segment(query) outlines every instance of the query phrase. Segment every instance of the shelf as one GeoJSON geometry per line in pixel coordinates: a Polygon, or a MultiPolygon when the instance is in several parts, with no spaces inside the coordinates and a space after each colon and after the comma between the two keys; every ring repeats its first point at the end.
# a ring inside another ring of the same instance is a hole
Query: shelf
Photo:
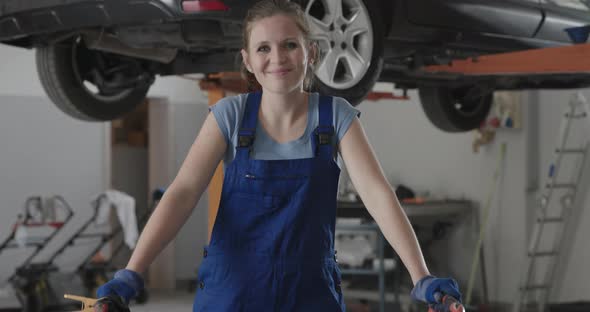
{"type": "Polygon", "coordinates": [[[378,270],[374,269],[341,269],[341,273],[344,275],[378,275],[382,273],[378,270]]]}
{"type": "MultiPolygon", "coordinates": [[[[381,299],[381,295],[378,290],[367,290],[357,289],[343,288],[342,290],[343,294],[346,299],[362,299],[369,300],[375,302],[379,302],[381,299]]],[[[411,305],[413,301],[409,295],[405,294],[401,294],[389,291],[384,294],[384,298],[386,302],[391,303],[398,303],[404,306],[411,305]]]]}
{"type": "MultiPolygon", "coordinates": [[[[410,220],[418,222],[425,221],[442,221],[453,220],[464,215],[470,214],[473,208],[471,201],[465,200],[452,200],[433,200],[418,204],[412,203],[401,203],[402,208],[410,220]]],[[[372,220],[372,218],[362,202],[357,202],[337,201],[337,217],[348,218],[362,218],[372,220]]]]}
{"type": "Polygon", "coordinates": [[[375,223],[372,223],[368,224],[336,224],[336,229],[338,230],[351,231],[379,231],[379,226],[375,223]]]}
{"type": "MultiPolygon", "coordinates": [[[[336,224],[336,230],[355,231],[372,231],[377,233],[378,238],[376,244],[377,258],[383,265],[384,257],[385,239],[378,226],[376,223],[370,223],[366,224],[336,224]]],[[[341,269],[341,273],[344,275],[348,274],[351,275],[374,275],[378,277],[378,286],[380,295],[379,312],[385,312],[385,267],[381,267],[378,269],[341,269]]]]}

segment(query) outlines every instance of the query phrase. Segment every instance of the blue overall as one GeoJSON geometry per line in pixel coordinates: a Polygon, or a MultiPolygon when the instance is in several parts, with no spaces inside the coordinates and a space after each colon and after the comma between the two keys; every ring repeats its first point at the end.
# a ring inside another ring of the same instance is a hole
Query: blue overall
{"type": "Polygon", "coordinates": [[[340,287],[341,274],[336,262],[334,239],[337,188],[340,170],[334,159],[332,111],[332,97],[321,96],[319,103],[319,125],[312,134],[314,156],[310,158],[283,160],[264,160],[250,159],[250,149],[254,140],[261,93],[250,93],[248,97],[239,133],[236,156],[226,169],[220,204],[209,245],[204,250],[204,257],[198,273],[198,282],[193,311],[237,311],[256,312],[273,311],[340,312],[345,310],[340,287]]]}

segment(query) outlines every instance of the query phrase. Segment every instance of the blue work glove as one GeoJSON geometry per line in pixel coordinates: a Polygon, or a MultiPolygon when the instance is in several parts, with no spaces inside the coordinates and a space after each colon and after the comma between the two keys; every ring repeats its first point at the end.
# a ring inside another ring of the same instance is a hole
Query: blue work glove
{"type": "Polygon", "coordinates": [[[97,298],[101,298],[111,296],[117,296],[121,298],[125,304],[129,304],[130,300],[138,295],[144,288],[144,282],[141,276],[135,272],[127,269],[123,269],[116,272],[113,279],[101,286],[97,290],[97,298]]]}
{"type": "Polygon", "coordinates": [[[421,301],[430,304],[437,304],[441,298],[435,298],[435,294],[438,292],[441,296],[448,295],[456,299],[460,302],[462,300],[458,285],[454,279],[446,278],[437,278],[431,275],[424,277],[417,282],[414,288],[411,292],[411,297],[415,300],[421,301]]]}

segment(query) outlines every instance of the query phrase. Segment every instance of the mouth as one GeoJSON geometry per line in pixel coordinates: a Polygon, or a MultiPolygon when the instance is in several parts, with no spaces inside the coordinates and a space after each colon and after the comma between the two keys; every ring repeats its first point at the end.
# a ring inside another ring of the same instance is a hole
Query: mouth
{"type": "Polygon", "coordinates": [[[291,69],[279,69],[277,70],[269,71],[269,74],[280,75],[284,75],[292,71],[291,69]]]}

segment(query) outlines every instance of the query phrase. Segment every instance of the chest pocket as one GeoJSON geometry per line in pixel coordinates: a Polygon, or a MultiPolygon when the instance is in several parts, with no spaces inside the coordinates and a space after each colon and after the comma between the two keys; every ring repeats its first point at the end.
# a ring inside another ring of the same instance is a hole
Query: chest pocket
{"type": "Polygon", "coordinates": [[[279,209],[281,204],[281,198],[282,197],[268,194],[251,193],[241,192],[234,192],[228,202],[230,202],[233,207],[238,214],[243,213],[248,214],[259,215],[264,214],[271,213],[275,210],[279,209]]]}
{"type": "Polygon", "coordinates": [[[224,208],[227,218],[223,223],[231,237],[232,245],[245,249],[253,251],[267,251],[272,245],[272,237],[276,237],[283,225],[282,209],[285,204],[285,197],[277,196],[268,194],[236,192],[227,197],[224,208]]]}

